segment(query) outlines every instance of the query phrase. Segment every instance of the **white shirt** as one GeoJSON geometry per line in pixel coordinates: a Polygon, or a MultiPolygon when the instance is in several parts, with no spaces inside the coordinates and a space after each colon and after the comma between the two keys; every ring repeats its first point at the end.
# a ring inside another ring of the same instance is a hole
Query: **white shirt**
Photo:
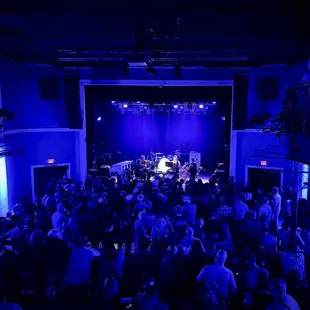
{"type": "Polygon", "coordinates": [[[236,284],[233,272],[224,266],[215,264],[211,265],[207,265],[203,267],[200,273],[197,278],[197,282],[204,281],[206,288],[210,289],[217,296],[223,299],[227,299],[229,295],[229,289],[235,292],[236,288],[236,284]]]}
{"type": "Polygon", "coordinates": [[[73,285],[80,285],[84,282],[90,282],[91,278],[91,269],[92,261],[94,257],[94,254],[92,250],[85,247],[80,247],[72,250],[68,267],[66,277],[66,283],[73,285]]]}
{"type": "Polygon", "coordinates": [[[273,216],[273,214],[271,206],[267,204],[264,204],[259,207],[258,216],[259,219],[262,215],[264,215],[268,218],[267,219],[268,222],[272,220],[273,216]]]}
{"type": "Polygon", "coordinates": [[[52,224],[53,228],[58,230],[62,229],[62,224],[69,221],[68,217],[63,214],[59,212],[55,212],[52,216],[52,224]]]}
{"type": "Polygon", "coordinates": [[[279,214],[281,210],[281,197],[279,193],[278,193],[274,195],[274,213],[275,215],[279,215],[279,214]]]}
{"type": "Polygon", "coordinates": [[[241,201],[237,201],[234,205],[235,219],[242,219],[246,216],[245,215],[249,210],[247,204],[240,200],[241,201]]]}

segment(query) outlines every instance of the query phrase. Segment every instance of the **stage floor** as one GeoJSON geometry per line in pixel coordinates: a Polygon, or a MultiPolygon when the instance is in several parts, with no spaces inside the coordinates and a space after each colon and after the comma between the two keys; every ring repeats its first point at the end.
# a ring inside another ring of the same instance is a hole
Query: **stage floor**
{"type": "Polygon", "coordinates": [[[204,184],[209,182],[210,177],[211,179],[212,173],[206,172],[202,172],[198,175],[197,179],[201,179],[204,184]]]}

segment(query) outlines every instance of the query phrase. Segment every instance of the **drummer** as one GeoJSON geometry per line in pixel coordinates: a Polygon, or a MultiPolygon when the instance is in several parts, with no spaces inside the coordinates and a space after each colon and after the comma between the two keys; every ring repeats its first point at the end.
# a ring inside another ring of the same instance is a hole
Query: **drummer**
{"type": "Polygon", "coordinates": [[[173,158],[172,162],[173,162],[177,169],[179,169],[181,166],[181,164],[179,160],[177,155],[174,155],[173,158]]]}

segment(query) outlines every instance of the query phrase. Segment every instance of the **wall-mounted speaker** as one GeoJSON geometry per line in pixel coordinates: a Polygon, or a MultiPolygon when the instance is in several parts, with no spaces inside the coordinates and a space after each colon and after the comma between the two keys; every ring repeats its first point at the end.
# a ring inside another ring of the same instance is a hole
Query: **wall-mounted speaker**
{"type": "Polygon", "coordinates": [[[246,72],[241,72],[237,74],[236,74],[234,78],[233,104],[233,125],[232,123],[233,130],[243,130],[245,129],[245,125],[247,121],[248,101],[248,73],[246,72]]]}
{"type": "Polygon", "coordinates": [[[64,101],[66,109],[68,126],[71,129],[82,129],[82,112],[80,106],[80,91],[79,87],[80,77],[76,75],[67,75],[69,76],[64,76],[64,101]]]}

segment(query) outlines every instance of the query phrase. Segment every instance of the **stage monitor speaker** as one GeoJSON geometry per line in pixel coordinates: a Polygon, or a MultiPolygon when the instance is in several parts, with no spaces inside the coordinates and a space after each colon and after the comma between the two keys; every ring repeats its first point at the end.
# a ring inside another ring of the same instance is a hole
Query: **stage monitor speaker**
{"type": "Polygon", "coordinates": [[[248,106],[248,73],[243,71],[241,72],[236,74],[234,78],[233,102],[233,125],[232,123],[233,130],[243,130],[245,129],[245,125],[247,121],[248,115],[247,116],[248,106]]]}
{"type": "Polygon", "coordinates": [[[64,76],[64,101],[66,108],[66,110],[68,126],[70,129],[82,129],[82,112],[80,106],[80,92],[79,85],[80,77],[76,75],[72,75],[68,76],[64,76]]]}

